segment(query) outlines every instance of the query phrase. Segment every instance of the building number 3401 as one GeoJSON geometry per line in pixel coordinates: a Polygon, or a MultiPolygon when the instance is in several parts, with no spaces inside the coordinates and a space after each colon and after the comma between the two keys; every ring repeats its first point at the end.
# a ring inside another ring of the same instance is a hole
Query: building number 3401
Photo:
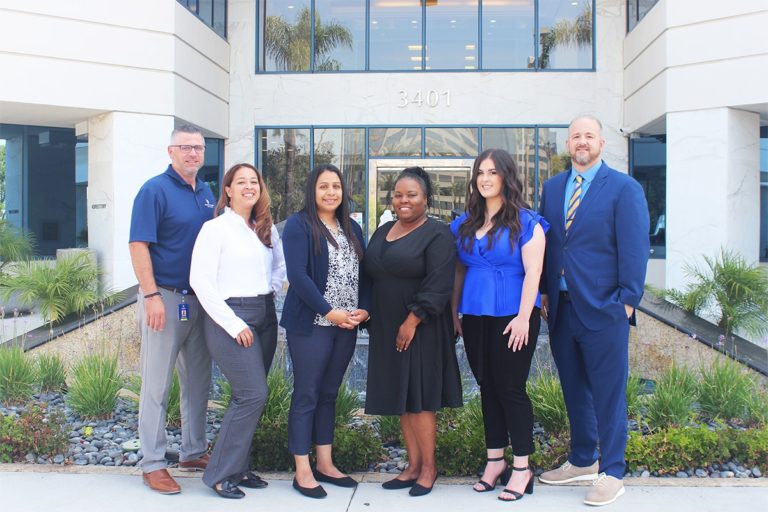
{"type": "Polygon", "coordinates": [[[435,90],[429,90],[423,91],[419,89],[415,91],[398,90],[399,98],[398,108],[405,108],[411,105],[417,105],[419,108],[424,107],[435,108],[439,106],[451,107],[451,90],[445,90],[441,91],[435,90]]]}

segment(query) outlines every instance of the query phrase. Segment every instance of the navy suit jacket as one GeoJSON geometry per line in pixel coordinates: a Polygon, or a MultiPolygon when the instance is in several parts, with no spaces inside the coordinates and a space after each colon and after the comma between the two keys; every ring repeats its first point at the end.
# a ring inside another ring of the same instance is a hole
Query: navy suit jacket
{"type": "Polygon", "coordinates": [[[582,324],[590,330],[600,330],[617,321],[626,321],[625,304],[636,308],[642,298],[649,253],[649,214],[646,200],[641,186],[634,178],[610,168],[603,162],[581,202],[567,235],[565,231],[564,206],[566,185],[571,170],[559,174],[544,182],[539,213],[550,222],[551,227],[546,236],[545,262],[540,289],[549,296],[549,308],[548,321],[550,330],[554,329],[558,308],[561,272],[564,272],[573,309],[582,324]]]}
{"type": "MultiPolygon", "coordinates": [[[[316,314],[324,315],[331,311],[332,307],[324,298],[328,275],[329,257],[327,242],[321,238],[320,253],[315,255],[311,228],[303,212],[299,212],[288,218],[283,231],[282,242],[289,287],[284,304],[280,323],[286,330],[308,335],[312,330],[316,314]]],[[[359,270],[358,307],[370,312],[370,283],[361,260],[359,270]]],[[[361,227],[352,220],[351,227],[361,246],[365,247],[361,227]]]]}

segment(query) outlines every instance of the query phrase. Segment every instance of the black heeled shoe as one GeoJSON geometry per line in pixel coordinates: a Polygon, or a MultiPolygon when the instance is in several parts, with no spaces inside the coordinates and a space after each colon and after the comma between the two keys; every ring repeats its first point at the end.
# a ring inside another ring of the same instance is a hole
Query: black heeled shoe
{"type": "MultiPolygon", "coordinates": [[[[493,482],[493,485],[481,479],[476,483],[479,484],[484,488],[482,490],[478,490],[473,485],[473,490],[476,492],[481,493],[493,491],[499,484],[501,481],[505,481],[509,479],[511,475],[511,470],[509,466],[505,462],[505,468],[496,478],[493,482]]],[[[487,458],[487,462],[495,462],[504,460],[504,456],[500,456],[502,457],[487,458]]]]}
{"type": "Polygon", "coordinates": [[[416,482],[416,479],[403,480],[396,478],[382,483],[382,487],[387,490],[398,490],[413,487],[416,482]]]}
{"type": "Polygon", "coordinates": [[[265,488],[268,486],[268,482],[267,482],[257,475],[249,471],[243,474],[241,481],[236,485],[241,486],[248,488],[259,489],[265,488]]]}
{"type": "Polygon", "coordinates": [[[358,482],[349,476],[337,477],[333,477],[324,474],[317,469],[313,469],[313,474],[315,478],[318,482],[323,482],[332,484],[340,487],[349,488],[353,488],[357,486],[358,482]]]}
{"type": "Polygon", "coordinates": [[[245,493],[241,490],[232,481],[227,479],[228,480],[224,480],[213,486],[213,490],[220,496],[224,498],[231,499],[239,499],[244,497],[245,493]]]}
{"type": "Polygon", "coordinates": [[[312,488],[304,487],[298,484],[298,483],[295,477],[293,480],[293,488],[297,490],[301,494],[307,497],[317,499],[325,498],[328,495],[321,485],[312,488]]]}
{"type": "Polygon", "coordinates": [[[434,486],[437,479],[437,474],[431,486],[427,487],[421,485],[417,483],[414,484],[409,491],[409,495],[413,497],[417,497],[424,496],[430,493],[434,486]]]}
{"type": "MultiPolygon", "coordinates": [[[[511,499],[503,498],[500,496],[497,498],[501,501],[508,502],[515,502],[523,499],[524,495],[518,492],[508,488],[505,488],[501,493],[507,493],[512,495],[516,499],[511,499]]],[[[534,476],[532,470],[530,475],[529,480],[524,491],[525,494],[533,494],[534,486],[534,476]]],[[[516,467],[512,466],[512,471],[530,471],[529,466],[521,468],[516,467]]]]}

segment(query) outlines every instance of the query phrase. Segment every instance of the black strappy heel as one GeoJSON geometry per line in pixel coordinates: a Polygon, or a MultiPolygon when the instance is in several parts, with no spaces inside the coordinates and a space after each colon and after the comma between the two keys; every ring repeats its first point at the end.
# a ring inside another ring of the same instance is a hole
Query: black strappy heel
{"type": "MultiPolygon", "coordinates": [[[[521,500],[525,495],[511,489],[506,488],[501,492],[511,494],[516,499],[511,499],[503,498],[500,496],[497,498],[501,501],[508,502],[513,502],[521,500]]],[[[534,484],[534,476],[532,470],[531,475],[524,491],[525,494],[533,494],[534,484]]],[[[512,466],[514,467],[510,468],[514,471],[529,471],[531,467],[527,466],[522,468],[512,466]]]]}
{"type": "MultiPolygon", "coordinates": [[[[492,484],[491,484],[480,479],[477,483],[481,485],[484,489],[480,490],[473,487],[473,491],[480,493],[493,491],[500,481],[508,480],[511,475],[511,470],[509,466],[505,464],[505,468],[496,478],[492,484]]],[[[495,462],[504,460],[503,456],[492,458],[487,458],[487,462],[495,462]]]]}

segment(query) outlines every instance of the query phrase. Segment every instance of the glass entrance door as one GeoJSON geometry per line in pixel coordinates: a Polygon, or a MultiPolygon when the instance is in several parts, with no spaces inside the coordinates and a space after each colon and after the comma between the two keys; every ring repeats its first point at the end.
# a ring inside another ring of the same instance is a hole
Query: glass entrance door
{"type": "Polygon", "coordinates": [[[368,238],[372,235],[377,226],[388,220],[396,218],[392,210],[391,201],[396,177],[405,168],[419,165],[429,173],[433,185],[434,203],[427,215],[448,223],[464,211],[466,193],[473,163],[473,159],[371,159],[369,163],[368,204],[368,238]]]}

